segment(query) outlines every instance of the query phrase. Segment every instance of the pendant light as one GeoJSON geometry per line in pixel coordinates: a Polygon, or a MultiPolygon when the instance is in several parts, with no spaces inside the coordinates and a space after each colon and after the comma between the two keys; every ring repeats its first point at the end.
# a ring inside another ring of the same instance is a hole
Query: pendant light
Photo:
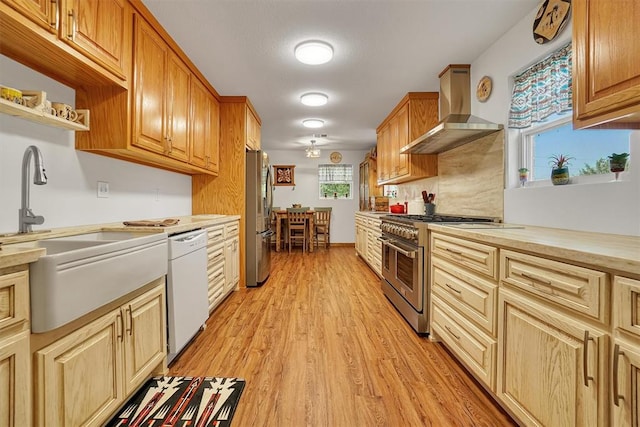
{"type": "Polygon", "coordinates": [[[320,156],[320,149],[316,148],[315,145],[316,140],[311,140],[311,146],[306,149],[306,157],[309,158],[319,158],[320,156]]]}

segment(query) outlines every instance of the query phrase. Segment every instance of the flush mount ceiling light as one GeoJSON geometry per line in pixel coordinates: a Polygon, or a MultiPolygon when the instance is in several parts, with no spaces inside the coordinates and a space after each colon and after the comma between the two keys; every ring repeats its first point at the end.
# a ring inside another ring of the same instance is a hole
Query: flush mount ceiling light
{"type": "Polygon", "coordinates": [[[333,49],[331,45],[327,43],[319,41],[307,41],[297,45],[294,50],[295,56],[300,62],[310,65],[316,65],[323,64],[331,60],[333,56],[333,49]]]}
{"type": "Polygon", "coordinates": [[[304,126],[308,128],[320,128],[324,126],[324,121],[319,119],[306,119],[302,121],[303,125],[304,126]]]}
{"type": "Polygon", "coordinates": [[[315,145],[316,140],[311,140],[311,147],[306,148],[306,157],[309,158],[319,158],[320,156],[320,149],[316,148],[315,145]]]}
{"type": "Polygon", "coordinates": [[[308,106],[322,106],[328,103],[328,97],[326,94],[317,92],[304,93],[300,98],[301,103],[308,106]]]}

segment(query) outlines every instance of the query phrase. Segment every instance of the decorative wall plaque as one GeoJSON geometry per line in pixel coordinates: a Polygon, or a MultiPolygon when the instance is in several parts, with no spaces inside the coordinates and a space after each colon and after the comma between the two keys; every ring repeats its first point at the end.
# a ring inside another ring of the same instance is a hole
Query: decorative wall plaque
{"type": "Polygon", "coordinates": [[[566,25],[571,15],[570,11],[571,7],[571,0],[544,0],[540,6],[533,22],[533,37],[537,44],[544,44],[550,42],[558,36],[566,25]]]}
{"type": "Polygon", "coordinates": [[[274,177],[274,186],[295,186],[294,175],[294,171],[295,165],[273,165],[274,177]]]}

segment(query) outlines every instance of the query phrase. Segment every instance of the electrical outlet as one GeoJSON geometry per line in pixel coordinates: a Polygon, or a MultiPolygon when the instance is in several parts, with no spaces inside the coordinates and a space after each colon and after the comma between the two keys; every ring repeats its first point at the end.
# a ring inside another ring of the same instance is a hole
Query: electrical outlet
{"type": "Polygon", "coordinates": [[[109,196],[109,184],[108,182],[98,181],[97,184],[97,197],[100,198],[108,198],[109,196]]]}

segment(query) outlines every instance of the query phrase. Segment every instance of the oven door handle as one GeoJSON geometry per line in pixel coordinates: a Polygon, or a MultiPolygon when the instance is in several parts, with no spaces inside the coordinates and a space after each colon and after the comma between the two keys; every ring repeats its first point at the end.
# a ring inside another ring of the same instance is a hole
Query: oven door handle
{"type": "Polygon", "coordinates": [[[402,248],[390,243],[393,240],[388,240],[380,239],[382,242],[382,244],[388,246],[399,253],[412,259],[416,257],[417,250],[408,251],[402,248]]]}

